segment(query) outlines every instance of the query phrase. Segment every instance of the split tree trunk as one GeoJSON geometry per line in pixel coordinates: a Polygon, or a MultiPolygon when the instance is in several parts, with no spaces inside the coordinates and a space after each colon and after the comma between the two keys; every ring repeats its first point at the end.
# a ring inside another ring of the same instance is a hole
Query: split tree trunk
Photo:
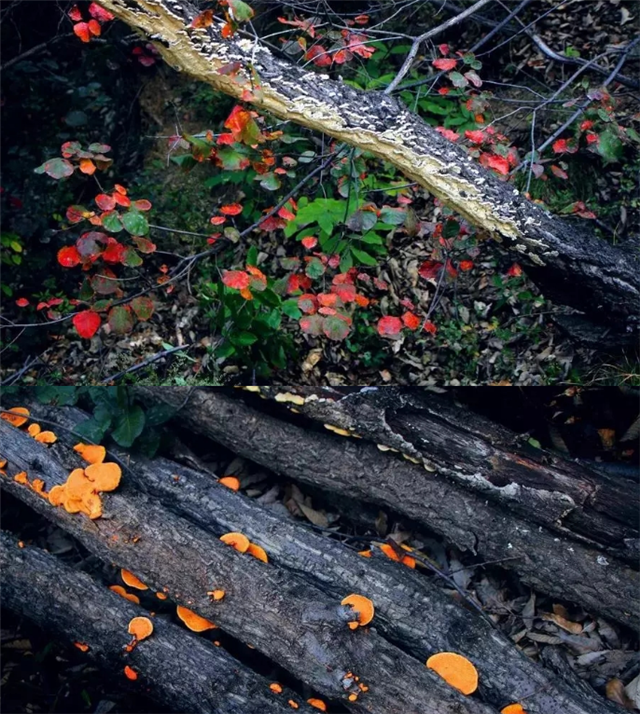
{"type": "MultiPolygon", "coordinates": [[[[449,597],[428,579],[379,555],[365,561],[356,552],[219,485],[212,477],[160,458],[152,460],[126,458],[123,495],[105,494],[106,527],[100,519],[90,524],[83,516],[71,516],[49,504],[26,487],[13,482],[8,475],[1,485],[80,538],[92,552],[132,569],[152,586],[169,583],[171,596],[228,628],[221,609],[214,605],[214,611],[200,611],[201,596],[193,606],[189,582],[180,585],[182,595],[173,592],[176,577],[181,583],[201,569],[182,551],[174,553],[158,580],[145,567],[187,543],[187,538],[179,537],[178,528],[192,534],[190,522],[213,536],[239,529],[269,552],[269,568],[293,572],[336,603],[349,591],[359,592],[371,598],[376,606],[374,650],[366,648],[368,656],[385,656],[385,648],[378,649],[379,643],[394,642],[415,657],[408,676],[434,652],[448,650],[461,652],[475,663],[480,673],[480,696],[497,710],[514,701],[524,701],[541,714],[597,714],[618,709],[592,692],[575,692],[527,657],[486,621],[449,597]],[[183,562],[181,576],[171,572],[179,559],[183,562]],[[118,500],[127,500],[128,510],[123,512],[118,500]],[[119,534],[120,547],[112,539],[112,530],[119,534]],[[149,500],[136,494],[137,490],[147,492],[149,500]],[[140,537],[135,544],[129,540],[133,535],[140,537]],[[149,514],[147,503],[155,504],[149,514]],[[158,502],[173,512],[163,511],[158,502]]],[[[60,440],[51,451],[0,422],[10,466],[17,469],[30,464],[30,478],[41,476],[47,481],[47,490],[77,464],[71,430],[88,416],[78,409],[29,406],[35,419],[52,419],[60,440]]],[[[267,635],[287,638],[291,626],[273,621],[273,607],[262,599],[271,597],[263,581],[255,582],[250,601],[237,600],[244,585],[222,573],[214,587],[226,587],[229,606],[242,609],[240,615],[258,622],[228,631],[262,649],[263,639],[253,631],[265,616],[284,631],[267,635]]],[[[308,640],[319,618],[330,628],[332,608],[316,600],[303,623],[303,637],[308,640]]],[[[188,539],[193,546],[211,552],[212,542],[188,539]]],[[[280,587],[289,589],[290,577],[278,573],[280,587]]],[[[393,708],[379,710],[373,701],[365,711],[397,711],[393,708]]],[[[225,547],[221,552],[232,560],[238,556],[225,547]]],[[[481,711],[472,709],[437,709],[441,711],[481,711]]],[[[305,673],[304,682],[314,678],[313,674],[305,673]]],[[[362,674],[360,662],[352,669],[362,674]]],[[[122,456],[110,451],[110,460],[122,456]]],[[[212,572],[221,573],[218,561],[212,572]]],[[[289,616],[297,620],[295,606],[289,616]]],[[[384,676],[395,676],[395,671],[388,670],[384,676]]],[[[395,704],[382,701],[385,707],[395,704]]]]}
{"type": "Polygon", "coordinates": [[[589,227],[576,228],[525,199],[513,186],[501,181],[470,158],[463,149],[448,141],[398,101],[382,92],[362,92],[322,74],[306,71],[287,60],[275,57],[267,47],[240,34],[224,41],[218,24],[196,30],[189,26],[198,12],[189,3],[175,0],[102,0],[102,4],[119,18],[151,39],[166,61],[175,68],[238,99],[245,89],[252,89],[249,66],[257,72],[262,86],[251,101],[257,108],[325,134],[369,152],[389,162],[478,227],[489,232],[524,265],[541,288],[600,322],[627,335],[636,331],[640,323],[640,259],[635,252],[620,249],[596,238],[589,227]],[[222,67],[237,61],[242,68],[236,77],[220,73],[222,67]]]}
{"type": "MultiPolygon", "coordinates": [[[[187,403],[180,412],[179,423],[194,432],[210,437],[233,451],[291,479],[316,486],[348,498],[357,499],[391,509],[438,533],[461,549],[477,553],[487,560],[504,560],[504,567],[516,570],[524,582],[547,594],[581,604],[587,609],[632,627],[640,625],[640,603],[637,599],[639,572],[622,561],[544,527],[536,525],[477,494],[416,464],[400,461],[382,453],[371,443],[313,431],[261,412],[217,390],[192,390],[187,403]]],[[[177,407],[183,405],[188,389],[170,387],[159,389],[138,387],[134,390],[150,403],[167,403],[177,407]]]]}

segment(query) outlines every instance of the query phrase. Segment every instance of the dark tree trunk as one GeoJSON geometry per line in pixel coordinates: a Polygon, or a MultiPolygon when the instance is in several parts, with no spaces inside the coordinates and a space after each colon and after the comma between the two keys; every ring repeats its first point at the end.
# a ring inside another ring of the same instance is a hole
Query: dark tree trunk
{"type": "Polygon", "coordinates": [[[552,290],[561,301],[588,314],[591,318],[628,336],[637,331],[640,321],[640,260],[636,252],[623,250],[595,237],[589,226],[577,228],[524,198],[513,186],[497,179],[495,175],[470,159],[462,148],[446,140],[397,100],[378,91],[363,92],[274,56],[265,45],[238,36],[224,40],[217,25],[201,30],[189,27],[198,10],[188,3],[174,0],[103,0],[103,4],[120,19],[149,37],[169,64],[237,98],[250,86],[249,66],[260,77],[261,91],[251,100],[256,107],[279,117],[327,134],[388,161],[477,226],[487,231],[527,269],[543,291],[552,290]],[[219,69],[235,61],[243,68],[235,79],[219,69]]]}
{"type": "Polygon", "coordinates": [[[352,711],[385,714],[491,714],[495,709],[473,697],[466,697],[448,686],[422,663],[383,638],[373,626],[353,631],[346,626],[350,611],[340,605],[341,598],[328,595],[307,580],[271,564],[265,564],[220,542],[218,537],[167,510],[153,498],[136,492],[130,469],[125,469],[122,483],[117,492],[103,494],[103,517],[92,521],[80,514],[70,514],[12,478],[19,471],[27,471],[30,479],[42,478],[48,492],[53,485],[64,483],[69,472],[81,464],[76,454],[62,444],[48,449],[23,432],[0,421],[3,455],[9,461],[8,473],[0,475],[2,487],[75,536],[92,554],[130,570],[156,591],[166,588],[169,597],[219,625],[226,632],[251,645],[327,698],[347,703],[352,711]],[[206,593],[214,589],[225,589],[225,598],[214,602],[206,593]],[[345,680],[348,672],[358,674],[360,683],[370,687],[362,693],[354,680],[345,680]],[[348,701],[348,695],[358,693],[357,701],[348,701]]]}
{"type": "Polygon", "coordinates": [[[89,646],[87,654],[99,664],[123,677],[124,666],[129,664],[138,674],[138,680],[129,684],[176,711],[224,714],[281,714],[292,712],[286,702],[293,692],[284,693],[279,697],[271,693],[268,680],[256,674],[219,648],[178,626],[158,618],[153,618],[154,628],[152,636],[142,642],[128,655],[122,649],[132,638],[128,633],[128,624],[133,617],[149,616],[146,610],[127,601],[87,575],[77,571],[36,547],[20,548],[14,536],[1,532],[0,537],[0,566],[2,570],[2,605],[18,613],[64,640],[89,646]]]}
{"type": "MultiPolygon", "coordinates": [[[[390,508],[437,532],[461,549],[482,555],[487,560],[505,560],[503,566],[517,570],[523,581],[548,594],[581,604],[587,609],[632,627],[640,625],[640,603],[637,596],[640,581],[637,571],[622,561],[530,521],[480,496],[420,465],[404,462],[380,453],[374,445],[364,441],[311,431],[286,420],[263,413],[217,390],[193,390],[179,416],[180,424],[195,432],[209,437],[238,453],[282,475],[341,495],[390,508]]],[[[186,388],[134,388],[146,401],[183,406],[188,393],[186,388]]]]}

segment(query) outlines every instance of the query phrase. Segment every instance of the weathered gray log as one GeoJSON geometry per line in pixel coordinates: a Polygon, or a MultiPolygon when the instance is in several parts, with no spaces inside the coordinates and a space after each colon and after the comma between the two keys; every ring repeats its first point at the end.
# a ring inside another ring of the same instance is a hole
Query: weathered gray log
{"type": "MultiPolygon", "coordinates": [[[[591,690],[577,694],[559,682],[557,677],[528,658],[496,629],[454,600],[428,579],[384,557],[375,557],[365,561],[353,550],[220,485],[211,476],[162,458],[146,459],[134,456],[128,460],[128,480],[170,509],[217,535],[231,531],[241,531],[253,541],[260,541],[273,562],[315,582],[323,591],[337,596],[346,591],[357,591],[372,599],[376,606],[376,626],[380,633],[422,661],[438,651],[457,651],[475,663],[480,675],[480,693],[483,699],[498,708],[517,701],[526,701],[531,710],[543,714],[602,714],[620,710],[591,690]]],[[[70,432],[89,415],[79,409],[66,407],[47,407],[26,401],[34,419],[48,419],[65,444],[76,443],[70,432]]]]}
{"type": "Polygon", "coordinates": [[[516,256],[542,289],[560,294],[563,302],[589,314],[592,318],[628,334],[636,332],[640,323],[640,257],[633,251],[626,251],[597,238],[589,226],[578,229],[524,198],[511,184],[505,183],[471,159],[461,147],[447,141],[400,102],[381,92],[364,92],[274,56],[266,45],[238,34],[226,40],[221,37],[222,23],[195,30],[190,25],[198,11],[185,0],[103,0],[102,4],[122,20],[148,37],[171,66],[236,98],[254,87],[252,77],[259,76],[260,90],[252,93],[251,103],[261,110],[329,135],[388,161],[481,229],[485,229],[516,256]],[[231,74],[220,69],[238,62],[240,72],[231,74]]]}
{"type": "Polygon", "coordinates": [[[333,389],[306,387],[288,388],[260,387],[260,395],[275,401],[287,399],[283,404],[321,423],[327,423],[357,434],[370,441],[393,448],[422,463],[431,470],[519,514],[531,522],[540,524],[637,565],[640,556],[639,523],[640,484],[625,478],[593,470],[584,465],[544,450],[522,445],[516,433],[469,410],[456,406],[450,399],[424,390],[385,387],[349,394],[333,389]],[[305,398],[304,404],[294,403],[288,393],[305,398]]]}
{"type": "Polygon", "coordinates": [[[103,517],[92,520],[81,514],[70,514],[12,478],[17,471],[26,471],[30,478],[43,478],[47,492],[55,484],[64,483],[71,468],[82,463],[64,446],[47,449],[20,430],[2,421],[0,427],[4,458],[9,461],[7,473],[0,475],[0,486],[72,534],[92,553],[131,571],[156,590],[165,589],[170,598],[214,622],[241,641],[249,643],[324,696],[346,703],[353,711],[383,714],[490,714],[497,710],[473,697],[464,697],[418,661],[381,637],[373,627],[351,631],[345,622],[353,618],[348,608],[299,577],[234,550],[210,534],[127,485],[127,472],[117,492],[103,494],[103,517]],[[215,602],[206,594],[213,589],[225,590],[225,598],[215,602]],[[348,671],[360,676],[359,683],[347,678],[348,671]],[[357,694],[357,701],[349,701],[350,694],[357,694]],[[361,693],[358,683],[369,686],[361,693]]]}
{"type": "MultiPolygon", "coordinates": [[[[153,618],[154,630],[151,637],[138,644],[131,653],[125,654],[122,648],[132,639],[127,630],[131,618],[150,615],[147,611],[117,595],[84,573],[78,571],[36,547],[19,548],[17,538],[7,532],[0,532],[0,566],[2,570],[1,604],[64,640],[79,642],[89,647],[87,655],[107,669],[120,673],[124,680],[123,667],[129,664],[138,674],[138,680],[127,683],[176,711],[228,714],[283,714],[292,712],[286,700],[298,696],[289,690],[278,696],[269,691],[269,682],[224,651],[190,632],[161,618],[153,618]]],[[[306,706],[299,711],[314,711],[306,706]]]]}
{"type": "MultiPolygon", "coordinates": [[[[316,433],[258,411],[216,389],[194,390],[179,415],[179,423],[282,475],[344,495],[396,510],[444,536],[459,548],[480,554],[487,560],[499,560],[516,556],[518,560],[505,560],[504,567],[516,569],[523,581],[548,594],[581,604],[587,609],[632,627],[640,625],[640,602],[637,597],[640,580],[638,572],[620,561],[529,522],[447,480],[441,479],[421,466],[382,458],[376,446],[356,440],[316,433]]],[[[168,387],[160,389],[136,387],[134,391],[150,403],[166,403],[175,406],[183,405],[187,394],[186,388],[168,387]]]]}

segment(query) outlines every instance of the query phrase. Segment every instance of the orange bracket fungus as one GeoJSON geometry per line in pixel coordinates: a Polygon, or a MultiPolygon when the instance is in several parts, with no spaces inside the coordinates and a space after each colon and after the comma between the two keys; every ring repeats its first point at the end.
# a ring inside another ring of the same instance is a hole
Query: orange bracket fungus
{"type": "Polygon", "coordinates": [[[133,635],[137,641],[142,641],[151,635],[153,631],[153,624],[149,618],[143,617],[134,617],[129,623],[128,630],[129,634],[133,635]]]}
{"type": "Polygon", "coordinates": [[[400,555],[396,550],[396,548],[401,548],[404,550],[410,551],[411,549],[407,546],[397,546],[394,548],[392,544],[386,543],[379,545],[380,549],[389,559],[400,562],[410,568],[415,569],[416,563],[415,559],[409,556],[400,555]]]}
{"type": "Polygon", "coordinates": [[[93,487],[96,491],[111,491],[116,489],[120,482],[121,476],[121,470],[119,465],[115,463],[95,463],[88,466],[84,471],[87,478],[94,484],[93,487]]]}
{"type": "Polygon", "coordinates": [[[293,700],[291,698],[288,702],[289,706],[294,709],[298,709],[299,708],[299,704],[293,700]]]}
{"type": "Polygon", "coordinates": [[[138,673],[132,668],[128,665],[127,664],[124,668],[124,673],[127,678],[133,681],[137,680],[138,676],[138,673]]]}
{"type": "Polygon", "coordinates": [[[269,685],[270,690],[275,693],[278,694],[282,693],[283,689],[281,685],[279,683],[275,682],[269,685]]]}
{"type": "Polygon", "coordinates": [[[49,444],[55,443],[57,440],[57,436],[53,432],[49,431],[41,431],[34,436],[35,440],[40,443],[49,444]]]}
{"type": "Polygon", "coordinates": [[[238,551],[244,554],[249,549],[250,543],[249,539],[244,534],[237,532],[230,532],[220,537],[220,540],[228,545],[230,545],[238,551]]]}
{"type": "Polygon", "coordinates": [[[74,451],[78,452],[83,459],[90,464],[102,463],[106,456],[106,450],[104,446],[96,445],[90,445],[79,443],[73,447],[74,451]]]}
{"type": "Polygon", "coordinates": [[[167,599],[167,595],[164,593],[160,592],[156,592],[155,594],[157,598],[161,600],[165,600],[167,599]]]}
{"type": "Polygon", "coordinates": [[[359,594],[350,594],[341,601],[341,605],[351,607],[357,615],[357,621],[351,621],[348,624],[351,629],[355,629],[359,626],[363,626],[369,624],[373,618],[374,614],[374,606],[371,600],[359,594]]]}
{"type": "Polygon", "coordinates": [[[268,562],[268,557],[264,549],[260,546],[254,543],[250,543],[247,552],[254,557],[259,560],[266,563],[268,562]]]}
{"type": "Polygon", "coordinates": [[[14,426],[19,427],[26,423],[30,414],[29,409],[22,407],[14,407],[9,410],[5,410],[0,414],[0,418],[8,422],[14,426]]]}
{"type": "Polygon", "coordinates": [[[222,600],[225,596],[225,590],[217,589],[219,590],[215,590],[207,592],[207,593],[214,601],[218,601],[222,600]]]}
{"type": "Polygon", "coordinates": [[[201,632],[212,629],[216,629],[217,625],[198,615],[194,612],[182,606],[177,606],[177,615],[189,629],[195,632],[201,632]]]}
{"type": "Polygon", "coordinates": [[[226,476],[219,479],[219,483],[224,486],[234,491],[238,491],[240,487],[240,482],[238,478],[231,476],[226,476]]]}
{"type": "Polygon", "coordinates": [[[32,423],[28,428],[27,431],[30,436],[34,437],[38,435],[41,431],[41,429],[40,425],[36,423],[32,423]]]}
{"type": "Polygon", "coordinates": [[[108,588],[115,593],[132,602],[136,604],[140,604],[139,598],[135,595],[126,591],[122,586],[118,585],[113,585],[108,588]]]}
{"type": "Polygon", "coordinates": [[[27,474],[27,473],[23,471],[18,473],[14,476],[14,481],[21,484],[25,485],[29,485],[27,474]]]}
{"type": "Polygon", "coordinates": [[[474,665],[466,658],[456,653],[448,652],[441,652],[430,657],[427,661],[426,666],[434,671],[450,685],[466,695],[475,692],[478,686],[478,673],[474,665]]]}
{"type": "Polygon", "coordinates": [[[87,644],[79,642],[74,642],[74,646],[78,648],[79,650],[83,652],[87,652],[89,650],[89,646],[87,644]]]}
{"type": "Polygon", "coordinates": [[[501,709],[501,714],[527,714],[526,712],[520,703],[515,703],[507,706],[501,709]]]}
{"type": "Polygon", "coordinates": [[[327,707],[324,701],[320,699],[314,698],[308,698],[307,703],[311,706],[325,712],[327,711],[327,707]]]}
{"type": "Polygon", "coordinates": [[[141,590],[147,590],[148,587],[132,573],[129,571],[121,568],[121,576],[126,585],[141,590]]]}

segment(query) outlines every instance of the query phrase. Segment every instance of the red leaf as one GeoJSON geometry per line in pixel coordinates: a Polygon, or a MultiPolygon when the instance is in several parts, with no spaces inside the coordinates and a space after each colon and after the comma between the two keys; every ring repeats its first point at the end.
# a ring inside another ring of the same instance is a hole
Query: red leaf
{"type": "Polygon", "coordinates": [[[125,195],[127,194],[127,189],[123,186],[119,184],[115,184],[114,187],[115,190],[118,194],[125,195]]]}
{"type": "Polygon", "coordinates": [[[130,199],[125,195],[117,192],[112,195],[115,203],[123,207],[129,207],[131,203],[130,199]]]}
{"type": "Polygon", "coordinates": [[[568,151],[567,139],[558,139],[553,143],[552,148],[555,153],[564,153],[568,151]]]}
{"type": "Polygon", "coordinates": [[[551,168],[552,173],[559,178],[566,180],[568,177],[567,173],[559,167],[555,165],[552,165],[551,168]]]}
{"type": "Polygon", "coordinates": [[[91,33],[88,24],[85,22],[77,22],[73,27],[74,32],[82,41],[87,43],[90,42],[91,37],[91,33]]]}
{"type": "Polygon", "coordinates": [[[506,176],[509,172],[509,163],[507,159],[503,157],[495,155],[483,154],[484,157],[488,157],[485,160],[485,164],[499,173],[506,176]]]}
{"type": "Polygon", "coordinates": [[[307,275],[300,273],[295,273],[290,275],[287,282],[287,293],[292,293],[301,290],[309,289],[311,285],[312,281],[307,275]]]}
{"type": "Polygon", "coordinates": [[[96,203],[101,210],[105,211],[109,211],[114,209],[116,203],[113,197],[109,195],[105,194],[98,194],[95,198],[96,203]]]}
{"type": "Polygon", "coordinates": [[[81,260],[80,254],[75,246],[68,246],[61,248],[58,252],[57,257],[58,263],[64,267],[70,268],[80,264],[81,260]]]}
{"type": "Polygon", "coordinates": [[[397,337],[401,330],[402,330],[403,324],[400,318],[391,316],[385,316],[380,319],[377,326],[377,330],[380,335],[384,337],[386,336],[391,337],[397,337]]]}
{"type": "Polygon", "coordinates": [[[483,131],[479,130],[465,130],[465,137],[469,139],[474,143],[479,144],[483,142],[485,137],[483,131]]]}
{"type": "Polygon", "coordinates": [[[518,277],[523,273],[522,269],[518,263],[515,263],[507,270],[506,275],[510,277],[518,277]]]}
{"type": "Polygon", "coordinates": [[[73,22],[78,22],[82,20],[82,14],[77,5],[75,5],[69,10],[68,15],[73,22]]]}
{"type": "Polygon", "coordinates": [[[299,323],[302,330],[306,333],[314,335],[318,335],[322,333],[323,327],[323,318],[318,315],[308,315],[300,318],[299,323]]]}
{"type": "Polygon", "coordinates": [[[96,333],[101,323],[100,315],[92,310],[86,310],[76,314],[72,319],[72,322],[78,333],[81,337],[89,339],[96,333]]]}
{"type": "Polygon", "coordinates": [[[441,58],[434,60],[431,62],[433,66],[440,70],[447,71],[452,70],[456,65],[458,61],[454,59],[441,58]]]}
{"type": "Polygon", "coordinates": [[[426,321],[423,327],[424,331],[425,331],[431,334],[435,335],[437,331],[437,326],[436,328],[435,324],[430,321],[426,321]]]}
{"type": "Polygon", "coordinates": [[[19,307],[25,307],[29,305],[29,300],[25,298],[20,298],[16,300],[16,305],[19,307]]]}
{"type": "Polygon", "coordinates": [[[448,44],[440,44],[439,46],[438,44],[438,50],[442,53],[440,54],[447,55],[449,52],[449,48],[448,44]]]}
{"type": "Polygon", "coordinates": [[[417,329],[420,325],[420,318],[413,313],[409,311],[402,314],[402,321],[406,327],[412,330],[417,329]]]}
{"type": "Polygon", "coordinates": [[[354,17],[354,22],[357,24],[363,25],[368,23],[369,21],[369,16],[365,14],[354,17]]]}
{"type": "Polygon", "coordinates": [[[191,27],[196,28],[205,28],[210,26],[213,22],[213,11],[209,9],[204,11],[195,17],[191,23],[191,27]]]}
{"type": "Polygon", "coordinates": [[[229,216],[234,216],[239,214],[243,211],[243,206],[237,203],[233,203],[235,204],[230,204],[221,206],[219,210],[222,214],[229,216]]]}
{"type": "Polygon", "coordinates": [[[101,36],[101,27],[98,21],[94,19],[90,19],[87,24],[88,28],[92,35],[97,36],[101,36]]]}
{"type": "Polygon", "coordinates": [[[144,199],[140,199],[133,202],[133,206],[140,211],[147,211],[151,209],[152,205],[148,200],[144,199]]]}
{"type": "Polygon", "coordinates": [[[356,296],[356,289],[353,284],[345,283],[338,284],[334,283],[331,287],[331,292],[336,294],[344,303],[347,303],[355,300],[356,296]]]}
{"type": "Polygon", "coordinates": [[[423,263],[420,267],[418,271],[420,276],[427,280],[432,279],[436,279],[443,264],[440,262],[429,260],[423,263]]]}
{"type": "Polygon", "coordinates": [[[288,221],[294,220],[295,219],[295,215],[289,210],[284,205],[277,213],[278,216],[288,221]]]}
{"type": "Polygon", "coordinates": [[[79,223],[84,219],[84,215],[85,209],[81,206],[69,206],[66,212],[66,217],[69,222],[73,224],[79,223]]]}
{"type": "Polygon", "coordinates": [[[110,235],[107,247],[103,252],[101,256],[104,261],[110,263],[121,263],[125,252],[125,247],[112,237],[110,235]]]}
{"type": "Polygon", "coordinates": [[[442,136],[451,141],[455,141],[461,136],[453,130],[440,126],[436,127],[436,131],[438,131],[442,136]]]}
{"type": "Polygon", "coordinates": [[[474,264],[473,261],[468,260],[464,260],[459,262],[459,267],[461,271],[470,271],[473,267],[474,264]]]}
{"type": "Polygon", "coordinates": [[[308,236],[304,238],[303,238],[301,242],[304,247],[309,250],[310,250],[316,246],[318,242],[317,238],[313,236],[308,236]]]}
{"type": "Polygon", "coordinates": [[[100,22],[106,22],[110,21],[114,19],[114,15],[108,11],[98,5],[94,2],[92,2],[88,9],[90,15],[94,18],[100,22]]]}
{"type": "Polygon", "coordinates": [[[92,175],[96,171],[96,167],[94,163],[89,159],[81,159],[79,166],[81,172],[88,175],[92,175]]]}
{"type": "Polygon", "coordinates": [[[592,128],[594,122],[590,120],[586,120],[582,122],[581,121],[580,128],[581,131],[585,131],[592,128]]]}
{"type": "Polygon", "coordinates": [[[331,57],[321,45],[313,45],[306,53],[304,56],[306,60],[311,60],[317,66],[328,66],[332,64],[332,60],[331,57]]]}
{"type": "Polygon", "coordinates": [[[243,290],[249,287],[251,280],[249,274],[244,271],[232,270],[225,270],[222,279],[223,283],[227,286],[234,289],[243,290]]]}
{"type": "Polygon", "coordinates": [[[298,308],[304,313],[309,314],[313,314],[317,311],[316,301],[316,297],[312,294],[303,294],[297,298],[298,308]]]}

